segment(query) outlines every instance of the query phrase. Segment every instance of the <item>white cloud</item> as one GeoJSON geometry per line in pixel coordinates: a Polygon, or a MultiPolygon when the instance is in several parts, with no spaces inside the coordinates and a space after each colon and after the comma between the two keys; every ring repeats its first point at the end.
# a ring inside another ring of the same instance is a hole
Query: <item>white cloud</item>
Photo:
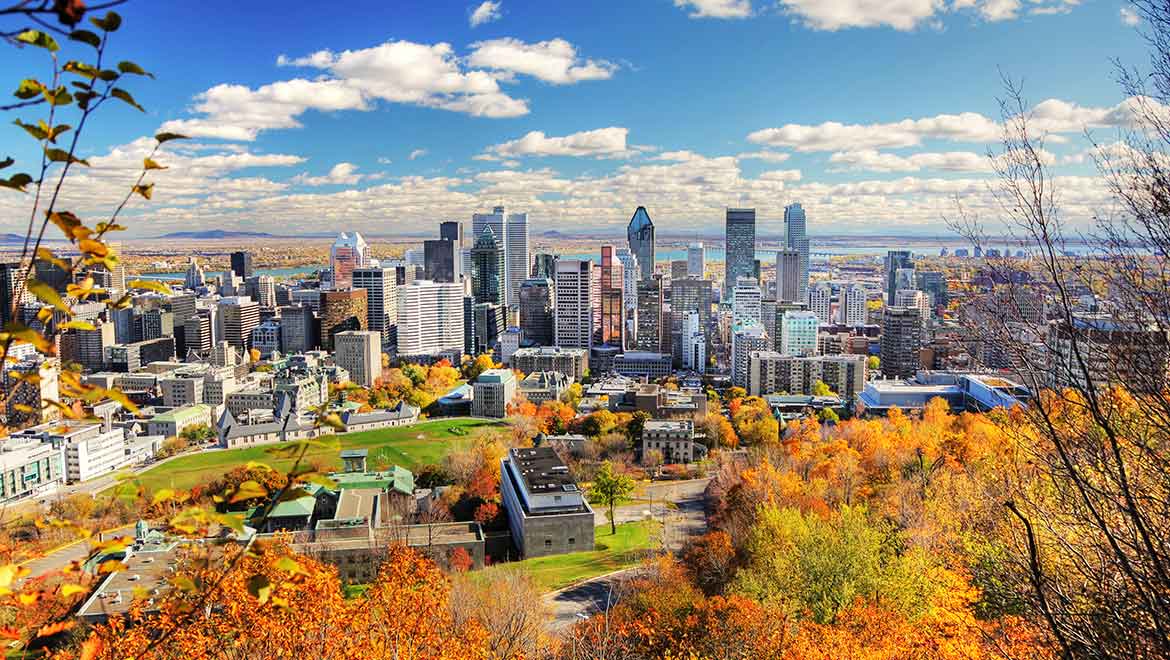
{"type": "Polygon", "coordinates": [[[412,161],[422,157],[429,153],[427,149],[422,148],[418,148],[411,151],[408,157],[412,161]]]}
{"type": "Polygon", "coordinates": [[[689,18],[744,18],[751,16],[753,12],[751,0],[674,0],[675,7],[690,9],[689,18]]]}
{"type": "Polygon", "coordinates": [[[293,182],[309,186],[334,185],[352,185],[357,183],[365,177],[357,172],[357,165],[347,162],[337,163],[325,176],[310,176],[305,173],[298,175],[292,179],[293,182]]]}
{"type": "MultiPolygon", "coordinates": [[[[919,146],[926,140],[972,143],[998,142],[1002,137],[1002,126],[997,122],[979,113],[966,112],[916,119],[905,119],[897,122],[870,124],[845,124],[830,121],[817,125],[788,124],[781,127],[757,130],[748,135],[748,141],[773,147],[784,147],[803,152],[833,151],[846,152],[914,147],[919,146]]],[[[1061,133],[1076,133],[1095,128],[1132,126],[1138,105],[1144,103],[1155,111],[1170,114],[1170,109],[1164,108],[1151,99],[1133,97],[1111,107],[1086,107],[1058,99],[1048,99],[1034,106],[1029,112],[1030,129],[1047,134],[1051,142],[1066,141],[1061,133]]]]}
{"type": "MultiPolygon", "coordinates": [[[[778,0],[778,5],[782,11],[810,29],[834,31],[842,29],[884,27],[905,31],[925,26],[938,26],[944,15],[960,12],[970,12],[989,22],[1016,19],[1027,2],[1027,12],[1033,14],[1065,13],[1078,4],[1080,0],[778,0]]],[[[683,0],[676,0],[676,5],[682,5],[683,0]]]]}
{"type": "Polygon", "coordinates": [[[607,127],[598,129],[570,134],[562,137],[550,137],[541,131],[532,131],[517,139],[488,147],[485,153],[474,158],[480,160],[506,159],[525,156],[624,157],[630,155],[631,151],[627,147],[628,128],[619,127],[607,127]]]}
{"type": "Polygon", "coordinates": [[[502,3],[487,0],[476,7],[471,13],[469,17],[469,24],[473,28],[483,24],[501,19],[500,7],[502,3]]]}
{"type": "Polygon", "coordinates": [[[553,84],[568,84],[589,80],[610,79],[618,66],[605,60],[582,59],[572,44],[560,38],[529,44],[513,38],[502,38],[474,43],[468,61],[470,66],[511,73],[528,75],[553,84]]]}
{"type": "Polygon", "coordinates": [[[918,153],[905,156],[869,149],[833,153],[829,159],[829,163],[838,166],[839,171],[909,172],[932,170],[975,172],[990,171],[991,162],[987,155],[970,152],[934,152],[918,153]]]}
{"type": "Polygon", "coordinates": [[[377,160],[378,164],[387,165],[392,164],[393,160],[388,157],[378,157],[377,160]]]}
{"type": "Polygon", "coordinates": [[[784,162],[790,158],[790,154],[765,150],[741,153],[735,157],[742,160],[760,160],[768,162],[784,162]]]}
{"type": "Polygon", "coordinates": [[[1135,27],[1139,25],[1141,21],[1141,19],[1137,12],[1130,6],[1122,6],[1120,9],[1120,18],[1123,24],[1128,26],[1135,27]]]}

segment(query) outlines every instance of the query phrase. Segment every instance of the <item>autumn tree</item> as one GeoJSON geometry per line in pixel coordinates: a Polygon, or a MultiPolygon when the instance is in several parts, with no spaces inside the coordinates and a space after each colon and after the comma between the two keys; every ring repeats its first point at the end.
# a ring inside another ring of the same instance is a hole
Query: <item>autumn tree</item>
{"type": "Polygon", "coordinates": [[[589,488],[590,501],[607,507],[607,515],[611,523],[611,533],[616,535],[616,527],[615,508],[618,503],[626,499],[632,493],[635,486],[633,479],[627,475],[616,472],[613,463],[609,461],[604,461],[589,488]]]}

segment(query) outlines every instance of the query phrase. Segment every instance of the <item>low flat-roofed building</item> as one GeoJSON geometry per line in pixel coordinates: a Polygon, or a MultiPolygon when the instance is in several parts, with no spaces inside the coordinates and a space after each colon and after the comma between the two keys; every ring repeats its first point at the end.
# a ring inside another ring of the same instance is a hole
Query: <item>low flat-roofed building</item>
{"type": "Polygon", "coordinates": [[[51,445],[34,438],[10,438],[0,443],[0,502],[6,502],[31,496],[39,496],[53,492],[65,479],[63,453],[51,445]]]}
{"type": "Polygon", "coordinates": [[[75,483],[112,472],[128,463],[124,428],[114,428],[104,430],[102,423],[71,420],[44,424],[21,431],[13,436],[33,438],[49,444],[63,453],[65,461],[65,475],[68,482],[75,483]]]}
{"type": "Polygon", "coordinates": [[[654,380],[667,377],[672,373],[672,356],[668,353],[662,353],[642,351],[627,351],[614,357],[612,363],[612,371],[624,376],[654,380]]]}
{"type": "Polygon", "coordinates": [[[642,411],[648,413],[653,419],[665,419],[684,418],[689,419],[706,414],[708,402],[704,391],[688,390],[670,390],[657,384],[642,383],[629,385],[625,390],[609,394],[608,407],[612,413],[642,411]]]}
{"type": "Polygon", "coordinates": [[[564,374],[574,381],[580,381],[589,367],[589,351],[584,348],[571,348],[555,346],[539,346],[541,347],[520,348],[511,355],[510,365],[524,373],[530,373],[540,371],[557,371],[564,374]]]}
{"type": "Polygon", "coordinates": [[[550,446],[527,448],[513,448],[501,462],[501,493],[513,539],[522,556],[529,558],[594,549],[594,513],[563,461],[550,446]]]}
{"type": "Polygon", "coordinates": [[[943,398],[954,411],[985,411],[1000,407],[1008,408],[1027,403],[1032,396],[1030,390],[1021,384],[998,375],[992,374],[921,371],[912,379],[887,379],[870,381],[857,397],[859,413],[871,415],[884,415],[892,406],[905,410],[921,410],[933,398],[943,398]]]}
{"type": "Polygon", "coordinates": [[[171,410],[153,417],[147,422],[147,434],[171,437],[181,434],[186,428],[200,424],[206,424],[211,425],[211,418],[212,408],[205,404],[195,404],[171,410]]]}

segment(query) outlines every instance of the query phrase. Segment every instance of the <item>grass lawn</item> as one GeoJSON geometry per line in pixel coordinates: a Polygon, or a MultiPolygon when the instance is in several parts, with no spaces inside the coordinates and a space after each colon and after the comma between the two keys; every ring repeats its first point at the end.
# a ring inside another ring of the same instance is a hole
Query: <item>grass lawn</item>
{"type": "Polygon", "coordinates": [[[607,525],[597,527],[595,533],[595,550],[543,557],[492,566],[481,572],[488,577],[492,571],[519,570],[531,575],[543,591],[548,592],[557,590],[582,580],[636,565],[648,555],[648,551],[657,550],[660,546],[659,530],[661,524],[653,520],[618,524],[616,535],[611,534],[611,527],[607,525]]]}
{"type": "MultiPolygon", "coordinates": [[[[323,437],[316,440],[320,445],[310,446],[305,456],[306,460],[341,469],[339,454],[341,449],[365,448],[369,450],[368,466],[372,469],[395,464],[412,470],[424,464],[440,462],[451,450],[468,447],[479,434],[502,427],[498,422],[461,418],[453,418],[429,421],[410,426],[381,429],[323,437]],[[449,429],[459,429],[467,433],[453,432],[449,429]]],[[[131,481],[145,486],[148,491],[162,488],[187,489],[207,482],[236,467],[252,461],[261,462],[280,470],[288,470],[295,460],[285,453],[296,443],[290,442],[219,451],[209,451],[182,456],[134,477],[131,481]]]]}

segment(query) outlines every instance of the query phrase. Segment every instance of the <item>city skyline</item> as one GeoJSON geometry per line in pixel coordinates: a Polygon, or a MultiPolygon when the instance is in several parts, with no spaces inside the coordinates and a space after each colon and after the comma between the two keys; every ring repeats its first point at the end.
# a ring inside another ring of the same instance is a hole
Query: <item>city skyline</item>
{"type": "MultiPolygon", "coordinates": [[[[797,201],[835,234],[940,234],[956,193],[967,196],[966,207],[995,219],[985,183],[992,177],[985,150],[999,139],[997,98],[1003,94],[1000,74],[1023,79],[1037,125],[1052,136],[1046,146],[1071,221],[1084,222],[1109,196],[1094,174],[1087,128],[1106,149],[1131,122],[1127,101],[1112,82],[1112,58],[1141,67],[1141,41],[1121,3],[1019,2],[920,3],[874,13],[862,2],[659,2],[630,7],[604,3],[550,13],[538,4],[505,0],[472,26],[476,2],[409,5],[365,7],[370,19],[357,26],[303,7],[291,8],[281,43],[206,55],[234,37],[214,29],[200,32],[213,43],[194,43],[189,35],[216,15],[215,7],[134,7],[129,30],[161,30],[168,52],[119,52],[157,73],[159,81],[133,89],[148,114],[120,108],[104,120],[71,203],[86,216],[109,211],[124,172],[142,159],[145,137],[159,128],[189,133],[195,140],[164,150],[169,171],[155,173],[159,184],[151,206],[135,200],[128,212],[129,238],[196,228],[311,234],[324,222],[372,235],[422,234],[438,219],[457,218],[499,204],[528,211],[532,225],[569,234],[585,226],[616,236],[634,207],[646,204],[665,234],[704,231],[730,206],[759,208],[762,236],[781,232],[782,206],[797,201]],[[760,51],[750,64],[711,44],[750,41],[760,51]],[[177,75],[196,51],[208,59],[196,76],[177,75]],[[660,25],[662,36],[646,38],[639,24],[660,25]],[[817,103],[788,103],[796,93],[817,97],[817,103]],[[576,12],[588,12],[613,21],[587,21],[576,12]],[[930,59],[931,67],[896,64],[930,59]]],[[[1,230],[17,230],[25,199],[0,198],[1,230]]],[[[27,49],[0,53],[4,65],[27,68],[37,55],[27,49]]],[[[268,17],[244,9],[231,30],[250,30],[268,17]]],[[[14,155],[20,163],[33,157],[21,143],[14,155]]]]}

